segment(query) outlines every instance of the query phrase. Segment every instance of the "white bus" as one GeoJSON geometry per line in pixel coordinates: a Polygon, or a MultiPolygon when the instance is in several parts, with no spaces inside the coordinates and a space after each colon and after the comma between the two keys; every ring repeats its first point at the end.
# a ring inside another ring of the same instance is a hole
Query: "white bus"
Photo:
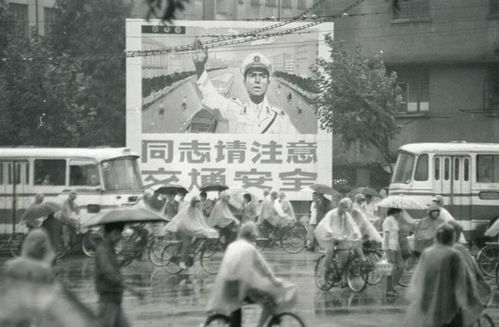
{"type": "Polygon", "coordinates": [[[139,156],[133,153],[127,148],[61,148],[5,147],[0,149],[0,234],[8,234],[25,230],[18,224],[23,211],[33,203],[35,194],[40,193],[44,194],[46,201],[58,202],[62,204],[71,189],[75,190],[78,195],[76,202],[80,209],[80,216],[83,221],[99,211],[122,205],[135,203],[143,192],[142,182],[137,161],[139,156]]]}
{"type": "Polygon", "coordinates": [[[439,194],[443,196],[447,210],[461,223],[467,235],[474,239],[482,237],[486,226],[494,219],[499,216],[499,144],[486,143],[449,142],[451,143],[417,143],[405,145],[399,148],[398,156],[389,191],[390,195],[401,194],[413,197],[424,203],[430,204],[432,197],[439,194]]]}

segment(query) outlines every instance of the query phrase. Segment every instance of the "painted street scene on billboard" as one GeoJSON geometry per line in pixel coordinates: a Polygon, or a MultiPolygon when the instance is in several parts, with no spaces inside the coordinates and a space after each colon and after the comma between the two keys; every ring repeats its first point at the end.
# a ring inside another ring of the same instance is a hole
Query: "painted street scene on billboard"
{"type": "Polygon", "coordinates": [[[0,0],[0,327],[490,327],[499,326],[499,45],[499,1],[373,0],[0,0]]]}

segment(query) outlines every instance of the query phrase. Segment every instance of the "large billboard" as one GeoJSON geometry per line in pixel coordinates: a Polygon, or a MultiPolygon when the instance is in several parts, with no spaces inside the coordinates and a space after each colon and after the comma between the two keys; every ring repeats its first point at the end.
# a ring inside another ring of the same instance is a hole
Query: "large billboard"
{"type": "Polygon", "coordinates": [[[240,42],[239,35],[270,26],[276,22],[244,21],[178,21],[172,26],[166,26],[159,22],[130,19],[127,23],[127,51],[144,50],[175,49],[151,55],[141,55],[127,58],[127,145],[141,155],[141,171],[146,186],[169,183],[179,183],[191,189],[213,183],[222,183],[233,187],[244,188],[258,196],[264,189],[271,188],[286,191],[290,200],[309,199],[306,187],[314,183],[330,184],[332,167],[332,135],[319,129],[312,105],[313,96],[308,90],[307,79],[316,60],[324,51],[324,33],[332,33],[332,23],[322,24],[304,29],[298,29],[306,23],[293,23],[265,32],[272,35],[247,42],[240,42]],[[209,41],[229,35],[222,44],[209,41]],[[195,50],[186,51],[183,46],[198,44],[195,50]]]}

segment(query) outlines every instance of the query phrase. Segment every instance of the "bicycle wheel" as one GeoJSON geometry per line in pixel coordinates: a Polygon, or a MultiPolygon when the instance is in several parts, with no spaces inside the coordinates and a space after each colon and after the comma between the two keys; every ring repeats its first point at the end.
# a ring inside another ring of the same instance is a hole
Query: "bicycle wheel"
{"type": "Polygon", "coordinates": [[[203,269],[210,274],[216,274],[219,270],[222,259],[223,259],[224,251],[223,247],[220,242],[217,241],[207,240],[203,246],[200,256],[200,263],[203,269]]]}
{"type": "Polygon", "coordinates": [[[404,261],[404,269],[402,273],[398,282],[398,285],[404,287],[408,287],[411,280],[413,274],[418,262],[418,258],[412,255],[404,261]]]}
{"type": "Polygon", "coordinates": [[[230,318],[222,314],[215,314],[208,317],[203,326],[206,327],[229,327],[230,325],[230,318]]]}
{"type": "Polygon", "coordinates": [[[368,274],[365,268],[365,265],[360,258],[356,257],[348,261],[347,265],[345,270],[347,283],[349,288],[355,293],[359,293],[363,291],[367,285],[368,274]]]}
{"type": "Polygon", "coordinates": [[[20,255],[21,253],[22,244],[26,236],[24,233],[15,233],[9,238],[8,245],[9,252],[11,256],[16,257],[20,255]]]}
{"type": "Polygon", "coordinates": [[[163,250],[168,243],[165,239],[154,238],[152,242],[149,244],[148,249],[148,256],[149,260],[153,265],[158,266],[163,266],[164,262],[162,261],[161,256],[163,250]]]}
{"type": "Polygon", "coordinates": [[[304,226],[297,224],[287,229],[283,234],[280,240],[281,245],[285,251],[292,254],[301,252],[305,248],[307,236],[307,231],[304,226]]]}
{"type": "Polygon", "coordinates": [[[365,251],[367,252],[365,256],[367,261],[367,284],[370,285],[376,285],[381,281],[383,277],[376,269],[376,263],[380,261],[382,256],[381,252],[376,251],[368,250],[370,251],[365,251]]]}
{"type": "Polygon", "coordinates": [[[100,233],[90,230],[86,232],[85,232],[82,238],[81,242],[82,252],[89,257],[93,257],[95,254],[95,249],[96,251],[98,245],[103,241],[103,238],[100,233]]]}
{"type": "Polygon", "coordinates": [[[293,313],[291,313],[286,312],[274,316],[270,319],[266,326],[269,327],[305,327],[305,325],[301,318],[297,315],[293,313]]]}
{"type": "Polygon", "coordinates": [[[489,277],[494,277],[494,270],[496,265],[499,261],[499,244],[490,244],[492,245],[487,245],[478,252],[477,258],[477,262],[479,267],[483,274],[489,277]]]}
{"type": "Polygon", "coordinates": [[[182,245],[179,241],[174,243],[171,243],[165,246],[161,254],[161,260],[166,271],[172,274],[178,274],[182,269],[179,264],[180,264],[180,256],[182,249],[182,245]]]}
{"type": "Polygon", "coordinates": [[[473,327],[495,327],[495,325],[492,318],[487,314],[481,314],[477,320],[473,325],[473,327]]]}
{"type": "Polygon", "coordinates": [[[331,289],[334,285],[334,277],[333,279],[334,273],[332,272],[328,273],[326,277],[327,278],[324,278],[325,274],[325,268],[324,266],[325,256],[323,253],[316,261],[314,269],[314,279],[316,284],[318,288],[324,291],[327,291],[331,289]]]}

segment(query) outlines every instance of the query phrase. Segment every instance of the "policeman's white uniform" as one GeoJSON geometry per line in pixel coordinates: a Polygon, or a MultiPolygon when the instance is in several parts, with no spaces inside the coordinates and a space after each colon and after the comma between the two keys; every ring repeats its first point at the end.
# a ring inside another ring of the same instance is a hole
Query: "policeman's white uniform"
{"type": "MultiPolygon", "coordinates": [[[[219,111],[223,119],[228,120],[228,133],[267,134],[300,134],[291,122],[288,115],[282,110],[269,104],[266,96],[262,102],[258,104],[251,102],[245,104],[237,99],[228,99],[219,94],[209,79],[205,70],[196,84],[203,95],[202,104],[209,109],[219,111]]],[[[260,54],[250,54],[243,62],[241,69],[243,76],[247,69],[254,67],[260,67],[266,69],[271,75],[271,67],[270,63],[265,57],[260,54]]]]}

